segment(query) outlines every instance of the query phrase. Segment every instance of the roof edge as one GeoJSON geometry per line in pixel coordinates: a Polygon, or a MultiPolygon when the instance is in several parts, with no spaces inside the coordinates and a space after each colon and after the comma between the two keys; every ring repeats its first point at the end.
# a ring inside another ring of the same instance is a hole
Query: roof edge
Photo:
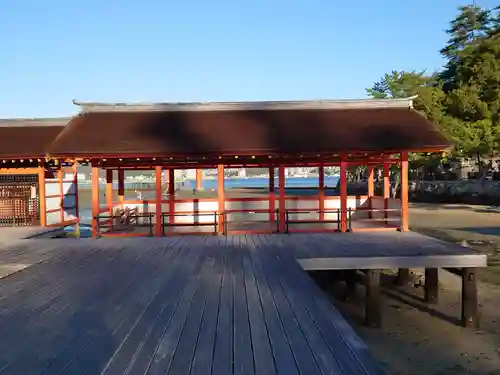
{"type": "Polygon", "coordinates": [[[0,118],[0,127],[63,127],[70,121],[72,117],[63,117],[41,118],[0,118]]]}
{"type": "Polygon", "coordinates": [[[272,111],[279,110],[299,110],[322,109],[326,110],[345,109],[366,109],[389,108],[413,108],[413,100],[418,97],[416,96],[406,98],[388,99],[355,99],[333,100],[291,101],[272,101],[238,102],[190,102],[168,103],[118,103],[90,102],[73,100],[73,103],[81,108],[82,112],[144,112],[155,111],[164,112],[168,111],[177,112],[184,111],[189,112],[212,111],[233,111],[266,110],[272,111]]]}

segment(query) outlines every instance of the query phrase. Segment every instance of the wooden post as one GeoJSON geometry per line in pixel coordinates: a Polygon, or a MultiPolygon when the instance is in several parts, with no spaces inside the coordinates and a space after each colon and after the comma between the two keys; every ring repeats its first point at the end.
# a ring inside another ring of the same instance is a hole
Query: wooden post
{"type": "Polygon", "coordinates": [[[175,221],[175,216],[171,214],[175,214],[175,170],[173,169],[169,169],[168,172],[168,183],[169,205],[169,213],[172,215],[169,215],[169,223],[174,225],[175,221]]]}
{"type": "Polygon", "coordinates": [[[60,204],[60,221],[62,224],[65,220],[64,219],[64,199],[63,178],[64,173],[63,175],[62,165],[59,163],[57,171],[57,176],[59,184],[60,204]]]}
{"type": "Polygon", "coordinates": [[[275,216],[275,183],[274,179],[275,175],[274,167],[269,167],[269,217],[269,221],[271,222],[275,222],[276,217],[275,216]]]}
{"type": "Polygon", "coordinates": [[[373,214],[371,210],[372,210],[373,206],[374,188],[374,166],[372,165],[368,165],[368,207],[369,209],[368,216],[370,219],[373,218],[373,214]]]}
{"type": "Polygon", "coordinates": [[[45,170],[44,165],[42,160],[38,169],[39,170],[38,177],[39,198],[40,200],[40,224],[43,228],[47,225],[46,202],[45,170]]]}
{"type": "Polygon", "coordinates": [[[341,218],[340,216],[341,223],[340,227],[342,232],[347,232],[347,163],[343,157],[340,163],[340,179],[339,183],[340,187],[340,210],[341,218]]]}
{"type": "Polygon", "coordinates": [[[203,182],[203,170],[201,169],[196,169],[196,189],[197,191],[202,190],[203,182]]]}
{"type": "MultiPolygon", "coordinates": [[[[173,169],[169,169],[168,178],[168,183],[169,205],[169,211],[171,214],[175,213],[175,170],[173,169]]],[[[171,215],[169,217],[169,223],[174,225],[175,221],[175,216],[171,215]]]]}
{"type": "Polygon", "coordinates": [[[389,208],[390,190],[390,164],[384,161],[383,168],[384,173],[383,178],[384,184],[383,188],[384,204],[384,213],[385,223],[387,224],[388,213],[387,209],[389,208]]]}
{"type": "Polygon", "coordinates": [[[319,177],[319,203],[318,201],[319,207],[319,219],[320,221],[324,221],[325,216],[324,211],[324,204],[325,200],[324,189],[324,166],[325,165],[321,164],[318,169],[319,177]]]}
{"type": "Polygon", "coordinates": [[[478,295],[477,292],[476,269],[474,268],[464,268],[462,271],[462,313],[461,322],[463,327],[478,328],[479,326],[478,295]]]}
{"type": "Polygon", "coordinates": [[[370,327],[381,327],[381,309],[380,286],[380,270],[367,270],[366,273],[365,285],[366,287],[366,298],[365,323],[370,327]]]}
{"type": "Polygon", "coordinates": [[[72,167],[73,169],[73,181],[75,192],[74,198],[75,200],[75,210],[77,218],[79,218],[79,202],[78,183],[77,163],[76,161],[75,161],[72,167]]]}
{"type": "Polygon", "coordinates": [[[118,190],[119,202],[122,208],[123,208],[124,198],[125,186],[124,182],[125,178],[124,174],[124,170],[120,169],[118,171],[118,190]]]}
{"type": "Polygon", "coordinates": [[[97,217],[99,214],[99,167],[92,166],[91,172],[92,190],[92,238],[97,238],[97,217]]]}
{"type": "Polygon", "coordinates": [[[408,198],[408,152],[402,152],[401,155],[400,179],[401,183],[401,195],[400,193],[401,201],[401,222],[400,231],[409,231],[408,198]]]}
{"type": "Polygon", "coordinates": [[[162,175],[162,166],[156,166],[155,169],[155,220],[156,224],[154,233],[156,237],[161,237],[162,235],[162,195],[162,187],[161,183],[162,175]]]}
{"type": "Polygon", "coordinates": [[[438,269],[436,268],[425,268],[425,278],[424,282],[425,298],[426,302],[431,303],[438,303],[439,284],[438,269]]]}
{"type": "Polygon", "coordinates": [[[354,299],[356,296],[357,270],[346,270],[345,273],[345,290],[343,298],[346,301],[354,299]]]}
{"type": "Polygon", "coordinates": [[[402,286],[407,284],[410,280],[410,272],[409,268],[399,268],[398,270],[398,274],[395,281],[396,285],[402,286]]]}
{"type": "Polygon", "coordinates": [[[106,173],[106,205],[108,212],[110,216],[113,216],[113,170],[107,168],[106,173]]]}
{"type": "Polygon", "coordinates": [[[219,163],[218,168],[218,177],[217,183],[218,201],[218,209],[219,213],[218,218],[219,218],[218,229],[218,233],[221,234],[225,233],[224,228],[225,223],[224,220],[225,207],[224,184],[224,165],[219,163]]]}
{"type": "Polygon", "coordinates": [[[278,172],[279,194],[279,232],[284,233],[286,228],[285,222],[286,218],[285,212],[286,208],[285,191],[285,168],[283,165],[279,165],[278,172]]]}

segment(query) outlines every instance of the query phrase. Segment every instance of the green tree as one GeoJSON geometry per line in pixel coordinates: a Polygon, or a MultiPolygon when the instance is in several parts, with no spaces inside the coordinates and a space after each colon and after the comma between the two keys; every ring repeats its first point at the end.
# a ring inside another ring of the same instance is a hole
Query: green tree
{"type": "Polygon", "coordinates": [[[500,5],[499,5],[491,11],[491,22],[490,26],[488,30],[488,35],[492,36],[500,34],[500,5]]]}
{"type": "Polygon", "coordinates": [[[466,5],[458,8],[459,12],[458,16],[451,22],[450,27],[446,31],[450,38],[445,46],[440,52],[448,61],[444,69],[439,76],[443,83],[443,87],[445,91],[449,91],[458,85],[456,79],[456,66],[460,58],[459,54],[468,46],[475,41],[484,37],[488,32],[491,20],[489,11],[474,5],[466,5]]]}
{"type": "Polygon", "coordinates": [[[466,47],[471,42],[477,38],[485,35],[489,29],[490,19],[490,11],[486,10],[474,5],[467,5],[458,8],[460,12],[458,16],[451,22],[450,28],[446,30],[450,37],[445,47],[440,52],[446,57],[451,60],[456,59],[458,53],[466,47]]]}

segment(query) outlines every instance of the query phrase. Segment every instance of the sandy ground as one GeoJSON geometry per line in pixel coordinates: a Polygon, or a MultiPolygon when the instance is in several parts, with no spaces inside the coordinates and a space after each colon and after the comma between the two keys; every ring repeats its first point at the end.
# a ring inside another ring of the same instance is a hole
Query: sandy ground
{"type": "MultiPolygon", "coordinates": [[[[347,319],[351,322],[379,360],[384,364],[390,374],[440,375],[449,374],[500,375],[500,266],[498,260],[500,252],[500,209],[480,206],[413,204],[410,212],[411,228],[416,231],[454,242],[463,242],[469,246],[489,254],[491,266],[480,275],[479,293],[481,313],[481,328],[477,330],[461,328],[458,324],[460,313],[460,279],[445,271],[440,272],[440,282],[441,286],[439,304],[429,305],[423,302],[423,288],[415,287],[413,283],[403,288],[394,287],[390,276],[384,277],[383,300],[383,329],[368,329],[361,324],[363,315],[363,288],[359,286],[359,296],[355,301],[343,302],[332,298],[347,319]]],[[[339,292],[340,284],[326,287],[332,296],[339,292]]],[[[417,274],[422,270],[414,270],[417,274]]]]}

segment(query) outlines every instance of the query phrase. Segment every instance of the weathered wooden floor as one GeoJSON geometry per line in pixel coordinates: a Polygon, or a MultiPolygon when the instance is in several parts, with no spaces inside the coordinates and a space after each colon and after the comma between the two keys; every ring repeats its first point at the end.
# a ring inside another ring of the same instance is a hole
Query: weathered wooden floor
{"type": "Polygon", "coordinates": [[[30,240],[9,250],[0,250],[0,263],[26,262],[33,265],[0,280],[0,374],[283,374],[380,374],[384,372],[351,328],[293,258],[293,254],[281,246],[280,237],[255,235],[228,237],[186,237],[154,239],[52,240],[30,240]]]}

